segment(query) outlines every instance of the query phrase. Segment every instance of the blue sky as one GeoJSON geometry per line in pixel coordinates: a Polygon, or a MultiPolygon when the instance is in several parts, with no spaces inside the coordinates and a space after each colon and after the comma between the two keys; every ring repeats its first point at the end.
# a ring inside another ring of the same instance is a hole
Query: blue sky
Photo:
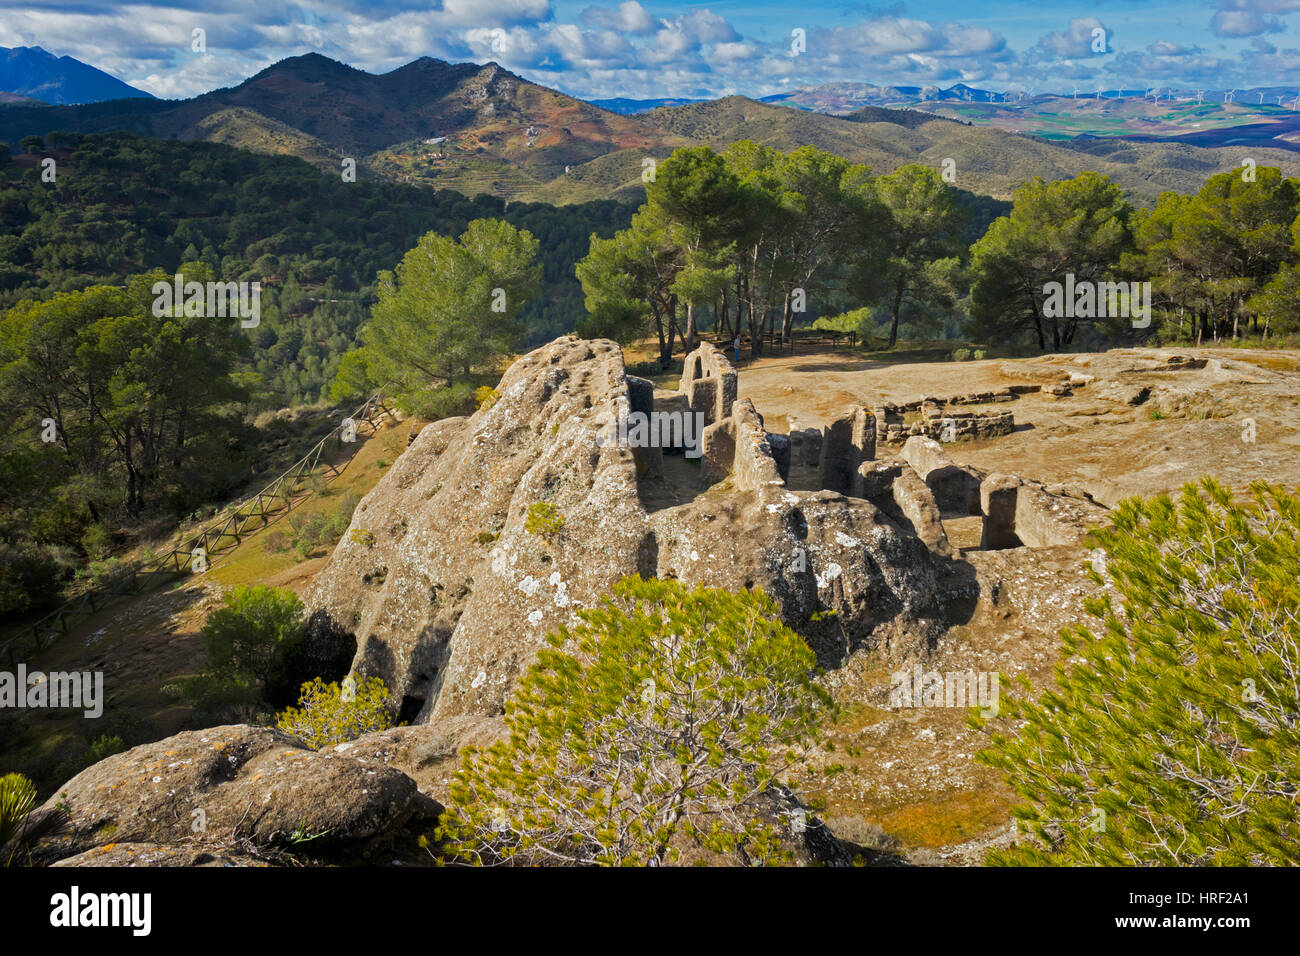
{"type": "Polygon", "coordinates": [[[286,56],[316,51],[373,72],[387,71],[424,54],[455,61],[498,62],[525,77],[582,97],[706,97],[737,93],[756,96],[802,86],[844,81],[946,87],[958,82],[999,90],[1068,91],[1074,87],[1220,89],[1278,85],[1300,89],[1300,0],[1068,0],[1059,4],[1037,0],[944,0],[774,3],[756,0],[691,3],[644,0],[291,0],[141,0],[128,4],[94,0],[0,0],[0,46],[36,45],[92,63],[157,96],[189,96],[234,83],[286,56]],[[205,50],[191,49],[195,28],[205,30],[205,50]],[[794,50],[794,30],[803,30],[803,49],[794,50]]]}

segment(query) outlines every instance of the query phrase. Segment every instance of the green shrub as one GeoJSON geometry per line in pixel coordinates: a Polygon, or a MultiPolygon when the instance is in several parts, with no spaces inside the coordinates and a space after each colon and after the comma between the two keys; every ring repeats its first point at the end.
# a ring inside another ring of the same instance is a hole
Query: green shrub
{"type": "Polygon", "coordinates": [[[293,549],[300,559],[305,559],[323,546],[333,546],[342,536],[347,529],[351,519],[351,510],[345,506],[349,503],[345,500],[343,509],[332,512],[319,512],[308,515],[300,513],[291,516],[289,521],[290,539],[293,549]]]}
{"type": "Polygon", "coordinates": [[[530,534],[539,534],[545,536],[557,534],[565,527],[565,519],[562,513],[552,504],[548,502],[535,502],[529,506],[525,523],[525,531],[530,534]]]}
{"type": "Polygon", "coordinates": [[[211,612],[201,631],[204,649],[208,657],[208,673],[200,683],[189,684],[192,690],[206,693],[233,693],[241,699],[249,679],[267,686],[285,679],[287,666],[307,634],[303,612],[303,602],[288,588],[269,588],[260,584],[255,587],[238,587],[226,592],[225,606],[211,612]]]}
{"type": "Polygon", "coordinates": [[[437,387],[411,396],[408,402],[412,415],[434,421],[453,416],[467,414],[475,410],[477,404],[475,396],[476,387],[468,382],[454,385],[437,387]]]}
{"type": "Polygon", "coordinates": [[[344,526],[344,531],[351,520],[353,515],[361,499],[361,495],[354,490],[348,490],[344,494],[340,501],[339,509],[336,513],[340,515],[345,519],[344,526]]]}
{"type": "Polygon", "coordinates": [[[1032,841],[989,856],[994,864],[1135,865],[1168,866],[1300,864],[1300,821],[1295,812],[1300,788],[1300,497],[1257,483],[1245,503],[1236,503],[1227,489],[1208,478],[1173,497],[1123,501],[1111,514],[1112,525],[1093,534],[1104,555],[1104,580],[1094,559],[1093,581],[1109,587],[1085,605],[1098,625],[1067,628],[1054,688],[1034,701],[1011,699],[998,715],[1005,731],[979,759],[1001,770],[1026,804],[1014,812],[1030,832],[1032,841]]]}
{"type": "Polygon", "coordinates": [[[16,615],[39,612],[51,609],[59,603],[64,583],[72,578],[76,565],[60,548],[30,543],[19,545],[0,541],[0,615],[16,615]]]}
{"type": "Polygon", "coordinates": [[[845,332],[857,332],[861,335],[867,335],[874,329],[876,324],[873,314],[873,310],[869,307],[862,307],[839,315],[818,317],[812,324],[812,329],[845,332]]]}
{"type": "Polygon", "coordinates": [[[88,746],[85,757],[85,762],[88,767],[110,756],[123,752],[126,748],[124,741],[120,736],[104,734],[97,738],[88,746]]]}
{"type": "Polygon", "coordinates": [[[326,683],[319,677],[302,684],[298,707],[288,707],[278,715],[277,728],[300,738],[313,747],[318,748],[355,739],[367,733],[383,730],[396,726],[396,711],[390,702],[387,687],[379,677],[346,678],[341,688],[339,683],[326,683]]]}
{"type": "Polygon", "coordinates": [[[111,533],[101,524],[91,524],[83,534],[80,541],[83,550],[91,560],[100,561],[110,556],[113,549],[113,539],[111,533]]]}
{"type": "Polygon", "coordinates": [[[244,714],[249,715],[256,714],[262,695],[261,685],[252,677],[244,674],[229,674],[209,672],[182,678],[175,683],[164,686],[161,690],[164,695],[177,698],[192,707],[201,716],[244,714]]]}
{"type": "Polygon", "coordinates": [[[692,589],[674,580],[621,579],[600,607],[579,610],[580,626],[551,635],[535,666],[521,679],[505,709],[509,737],[482,751],[466,748],[438,834],[453,855],[473,863],[498,863],[654,864],[677,860],[683,841],[720,854],[742,849],[748,860],[764,863],[785,860],[779,826],[754,810],[796,758],[795,751],[815,738],[830,701],[814,681],[816,660],[806,641],[781,623],[779,607],[760,591],[729,592],[701,587],[692,589]]]}
{"type": "Polygon", "coordinates": [[[83,572],[79,573],[77,577],[88,579],[96,588],[114,589],[126,583],[130,578],[133,572],[133,564],[125,562],[117,557],[111,557],[101,560],[90,560],[83,572]]]}
{"type": "Polygon", "coordinates": [[[0,849],[11,840],[19,836],[30,813],[36,806],[37,795],[36,790],[30,780],[20,774],[12,773],[0,777],[0,849]]]}

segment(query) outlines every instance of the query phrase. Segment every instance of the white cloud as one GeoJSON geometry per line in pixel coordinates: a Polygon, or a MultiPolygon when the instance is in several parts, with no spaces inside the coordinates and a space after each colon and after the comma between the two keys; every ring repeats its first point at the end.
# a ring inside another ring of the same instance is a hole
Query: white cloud
{"type": "Polygon", "coordinates": [[[625,0],[614,10],[598,6],[591,6],[581,12],[580,17],[585,25],[601,29],[614,30],[629,34],[641,35],[653,32],[656,28],[656,22],[640,3],[635,0],[625,0]]]}
{"type": "Polygon", "coordinates": [[[887,56],[893,54],[926,54],[936,57],[955,57],[997,53],[1005,49],[1005,40],[999,33],[982,27],[970,27],[957,23],[940,23],[891,16],[864,21],[855,26],[815,32],[815,39],[825,39],[829,50],[836,54],[849,53],[864,56],[887,56]]]}
{"type": "Polygon", "coordinates": [[[1190,41],[1154,40],[1142,50],[1113,52],[1113,33],[1095,16],[1076,18],[1026,48],[1012,50],[1001,33],[986,26],[905,16],[900,10],[874,12],[857,22],[806,20],[806,49],[792,56],[788,28],[768,24],[767,31],[744,36],[726,16],[707,7],[664,9],[653,0],[592,0],[568,22],[558,22],[551,0],[289,0],[277,6],[258,0],[0,0],[0,46],[37,45],[84,60],[159,96],[185,96],[236,83],[284,57],[315,51],[372,72],[384,72],[425,54],[453,61],[496,61],[532,79],[582,96],[705,97],[737,92],[757,96],[795,86],[847,81],[908,85],[947,85],[959,80],[998,89],[1027,84],[1039,89],[1097,82],[1112,87],[1186,82],[1210,87],[1300,80],[1296,51],[1279,49],[1261,37],[1276,31],[1287,15],[1300,11],[1300,0],[1215,0],[1213,28],[1201,24],[1198,36],[1226,38],[1212,55],[1190,41]],[[197,25],[207,30],[207,55],[190,53],[190,31],[197,25]],[[1106,30],[1108,56],[1098,56],[1093,47],[1095,29],[1106,30]]]}
{"type": "Polygon", "coordinates": [[[1229,11],[1221,10],[1216,12],[1211,21],[1211,30],[1220,37],[1248,37],[1270,32],[1281,32],[1285,28],[1277,17],[1265,16],[1253,11],[1229,11]]]}
{"type": "Polygon", "coordinates": [[[1033,51],[1040,58],[1055,58],[1078,59],[1100,55],[1113,49],[1113,34],[1097,17],[1073,18],[1065,30],[1047,34],[1040,39],[1033,51]]]}

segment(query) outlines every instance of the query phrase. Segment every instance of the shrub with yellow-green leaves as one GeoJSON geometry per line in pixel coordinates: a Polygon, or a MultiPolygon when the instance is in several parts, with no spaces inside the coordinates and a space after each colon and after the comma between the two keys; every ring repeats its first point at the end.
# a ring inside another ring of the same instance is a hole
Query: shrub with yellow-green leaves
{"type": "MultiPolygon", "coordinates": [[[[36,806],[37,794],[35,787],[25,776],[15,773],[0,776],[0,849],[20,834],[31,811],[36,806]]],[[[9,863],[8,859],[0,862],[9,863]]]]}
{"type": "Polygon", "coordinates": [[[384,730],[397,726],[395,709],[390,702],[388,690],[383,680],[377,677],[363,677],[359,679],[350,676],[341,683],[327,683],[318,677],[303,684],[298,707],[288,707],[278,715],[277,727],[318,749],[333,744],[349,741],[368,733],[384,730]]]}
{"type": "Polygon", "coordinates": [[[1031,834],[1030,841],[990,856],[989,863],[1018,865],[1158,865],[1167,866],[1300,864],[1300,563],[1300,499],[1278,487],[1256,484],[1245,502],[1235,501],[1228,490],[1208,478],[1183,490],[1180,496],[1123,501],[1112,514],[1112,525],[1093,534],[1105,557],[1094,557],[1092,577],[1104,589],[1086,605],[1098,624],[1063,631],[1064,648],[1054,687],[1037,700],[1004,700],[998,716],[1003,729],[980,760],[1003,771],[1025,804],[1015,812],[1031,834]]]}
{"type": "Polygon", "coordinates": [[[559,533],[565,527],[566,521],[564,515],[552,504],[548,502],[535,502],[529,506],[525,522],[525,531],[530,534],[536,534],[548,537],[559,533]]]}
{"type": "Polygon", "coordinates": [[[750,862],[774,863],[790,857],[781,841],[789,826],[757,812],[757,806],[798,758],[800,748],[815,737],[831,700],[814,682],[816,658],[802,637],[782,625],[776,604],[760,591],[735,593],[663,580],[622,579],[600,606],[579,611],[580,625],[551,635],[535,666],[521,679],[505,711],[509,737],[484,750],[466,748],[438,834],[451,854],[471,863],[654,865],[678,861],[685,846],[717,853],[737,853],[750,862]]]}

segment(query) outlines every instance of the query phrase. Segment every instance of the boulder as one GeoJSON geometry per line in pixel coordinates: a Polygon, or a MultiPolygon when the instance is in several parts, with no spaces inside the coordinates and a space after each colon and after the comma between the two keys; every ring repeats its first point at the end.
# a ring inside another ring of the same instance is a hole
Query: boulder
{"type": "Polygon", "coordinates": [[[468,746],[484,749],[504,737],[506,732],[504,721],[499,717],[460,716],[447,718],[435,724],[408,725],[371,733],[354,740],[323,748],[322,753],[344,756],[365,766],[375,765],[394,768],[412,778],[423,792],[442,802],[448,802],[451,779],[460,765],[460,751],[468,746]]]}
{"type": "Polygon", "coordinates": [[[57,861],[51,866],[60,867],[226,867],[234,866],[267,867],[274,864],[255,856],[218,846],[173,846],[150,843],[110,843],[57,861]]]}
{"type": "Polygon", "coordinates": [[[532,661],[546,633],[572,621],[576,606],[593,603],[616,578],[654,568],[643,546],[649,532],[645,510],[639,500],[635,451],[609,439],[612,427],[630,411],[630,386],[619,347],[614,342],[562,338],[517,360],[501,379],[498,402],[470,418],[431,424],[356,507],[351,526],[305,597],[313,616],[312,638],[334,626],[355,634],[358,648],[352,670],[384,678],[408,722],[458,714],[499,714],[511,684],[532,661]]]}
{"type": "Polygon", "coordinates": [[[419,791],[414,781],[395,769],[366,765],[342,755],[314,751],[301,741],[271,728],[231,725],[183,733],[106,758],[71,778],[38,812],[32,828],[39,833],[57,818],[62,823],[35,839],[34,857],[50,862],[114,844],[141,844],[168,847],[236,843],[281,850],[309,841],[313,853],[365,854],[397,833],[410,821],[436,821],[442,806],[419,791]]]}
{"type": "Polygon", "coordinates": [[[907,465],[903,462],[881,460],[865,461],[859,467],[855,480],[854,496],[874,501],[883,498],[892,498],[892,485],[907,465]]]}

